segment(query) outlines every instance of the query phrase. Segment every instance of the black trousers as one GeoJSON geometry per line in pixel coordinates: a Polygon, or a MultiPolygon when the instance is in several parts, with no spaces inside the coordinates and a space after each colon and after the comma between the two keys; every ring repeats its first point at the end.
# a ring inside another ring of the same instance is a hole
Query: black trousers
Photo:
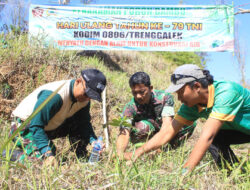
{"type": "Polygon", "coordinates": [[[220,130],[214,139],[208,150],[212,155],[213,158],[219,167],[222,168],[226,163],[227,161],[231,166],[235,163],[240,161],[238,159],[236,156],[233,151],[230,147],[230,145],[237,144],[241,144],[250,142],[250,135],[245,134],[241,132],[234,130],[220,130]]]}
{"type": "MultiPolygon", "coordinates": [[[[88,131],[82,131],[86,128],[81,124],[79,123],[80,119],[79,117],[82,117],[82,115],[77,113],[75,115],[70,118],[67,119],[61,126],[56,129],[52,131],[46,131],[46,133],[49,139],[52,140],[54,139],[68,136],[72,151],[76,151],[75,152],[78,158],[86,157],[87,153],[87,149],[86,148],[89,143],[89,139],[90,137],[88,133],[88,131]]],[[[90,123],[86,122],[86,125],[91,125],[90,123]]]]}

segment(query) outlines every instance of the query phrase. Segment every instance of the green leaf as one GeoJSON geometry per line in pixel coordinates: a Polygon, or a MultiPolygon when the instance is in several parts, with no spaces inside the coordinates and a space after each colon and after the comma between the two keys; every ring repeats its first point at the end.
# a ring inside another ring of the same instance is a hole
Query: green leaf
{"type": "Polygon", "coordinates": [[[109,125],[120,127],[121,126],[132,128],[134,128],[131,123],[128,122],[126,117],[121,118],[121,117],[117,119],[113,119],[110,123],[109,121],[109,125]]]}

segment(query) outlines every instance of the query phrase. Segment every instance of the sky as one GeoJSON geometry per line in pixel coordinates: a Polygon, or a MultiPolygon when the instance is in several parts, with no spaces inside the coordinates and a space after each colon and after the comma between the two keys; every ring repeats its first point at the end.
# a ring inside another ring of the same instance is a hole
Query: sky
{"type": "MultiPolygon", "coordinates": [[[[214,76],[215,80],[228,80],[240,83],[241,79],[240,71],[239,66],[235,54],[231,52],[209,52],[207,58],[207,64],[206,69],[208,69],[213,76],[214,76]]],[[[244,51],[245,61],[245,74],[246,80],[250,85],[250,52],[249,54],[250,46],[250,24],[249,26],[250,13],[246,14],[241,14],[235,15],[235,23],[237,23],[239,34],[240,45],[244,51]]],[[[91,4],[114,5],[167,5],[178,5],[181,0],[93,0],[91,4]]],[[[183,5],[206,5],[225,4],[234,5],[235,11],[236,13],[238,10],[238,8],[250,9],[250,0],[234,0],[233,2],[228,0],[182,0],[183,5]]],[[[59,2],[56,0],[25,0],[29,2],[36,4],[56,4],[59,2]]],[[[82,1],[78,0],[71,0],[70,6],[83,6],[82,1]]],[[[9,18],[0,18],[0,28],[4,21],[9,18]]]]}

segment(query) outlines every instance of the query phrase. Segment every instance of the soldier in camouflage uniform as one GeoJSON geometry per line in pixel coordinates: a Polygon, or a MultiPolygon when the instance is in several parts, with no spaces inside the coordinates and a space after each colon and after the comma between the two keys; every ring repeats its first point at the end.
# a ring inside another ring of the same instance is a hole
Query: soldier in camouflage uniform
{"type": "MultiPolygon", "coordinates": [[[[172,121],[174,114],[174,102],[173,98],[171,94],[167,93],[163,90],[153,90],[150,81],[150,77],[144,72],[137,72],[130,77],[129,83],[132,91],[133,97],[130,102],[126,104],[123,110],[122,117],[125,117],[128,122],[131,123],[134,128],[130,129],[126,127],[121,126],[119,135],[116,143],[118,156],[122,156],[128,146],[129,140],[133,143],[149,139],[163,127],[167,126],[172,121]]],[[[185,126],[176,136],[170,143],[173,148],[179,146],[186,138],[190,137],[193,132],[195,124],[191,126],[185,126]]]]}

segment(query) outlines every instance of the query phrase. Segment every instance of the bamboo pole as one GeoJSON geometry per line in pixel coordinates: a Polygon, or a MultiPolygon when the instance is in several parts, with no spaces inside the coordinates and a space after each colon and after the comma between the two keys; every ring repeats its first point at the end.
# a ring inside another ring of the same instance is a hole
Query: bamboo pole
{"type": "Polygon", "coordinates": [[[103,110],[103,125],[104,131],[105,141],[106,149],[110,148],[109,147],[109,131],[107,121],[107,115],[106,110],[107,112],[106,103],[106,95],[107,91],[106,88],[105,88],[102,94],[102,98],[103,110]]]}

